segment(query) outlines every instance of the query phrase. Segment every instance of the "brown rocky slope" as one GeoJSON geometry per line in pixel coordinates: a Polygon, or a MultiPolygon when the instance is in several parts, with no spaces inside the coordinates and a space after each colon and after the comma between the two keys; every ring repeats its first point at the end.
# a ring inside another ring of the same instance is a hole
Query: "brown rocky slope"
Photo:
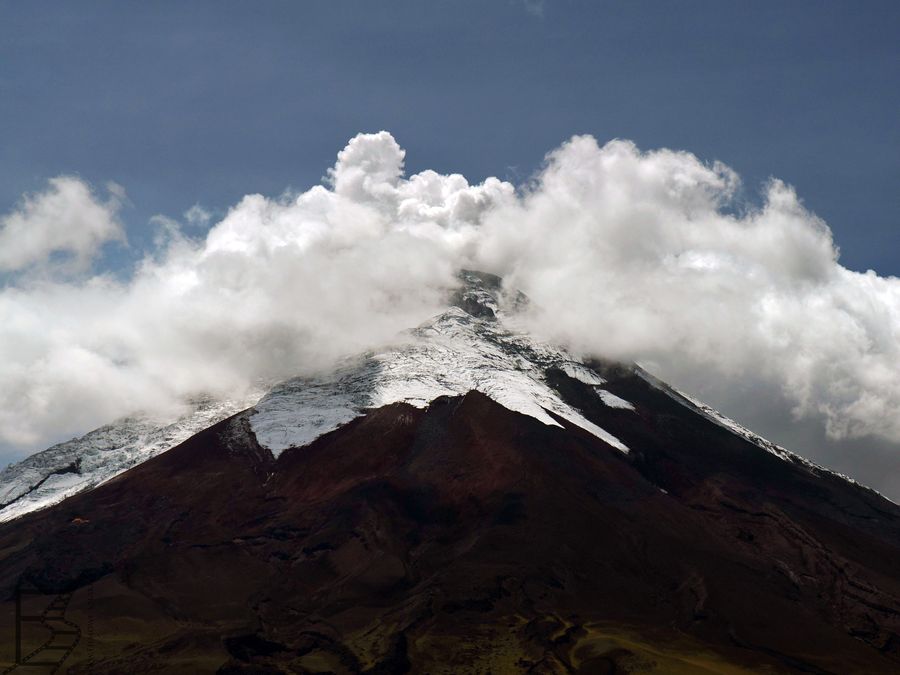
{"type": "MultiPolygon", "coordinates": [[[[375,673],[740,673],[745,672],[900,673],[900,507],[839,477],[775,456],[704,417],[625,367],[602,366],[610,390],[635,404],[637,413],[605,407],[587,386],[556,371],[550,379],[563,397],[630,447],[627,456],[565,420],[561,429],[508,410],[478,392],[437,400],[423,410],[399,403],[381,408],[276,459],[256,442],[244,412],[203,431],[179,446],[90,492],[0,526],[0,596],[8,622],[0,627],[13,642],[12,612],[18,587],[26,603],[61,602],[78,635],[61,664],[62,672],[375,673]]],[[[23,627],[24,651],[40,650],[52,622],[23,627]]]]}

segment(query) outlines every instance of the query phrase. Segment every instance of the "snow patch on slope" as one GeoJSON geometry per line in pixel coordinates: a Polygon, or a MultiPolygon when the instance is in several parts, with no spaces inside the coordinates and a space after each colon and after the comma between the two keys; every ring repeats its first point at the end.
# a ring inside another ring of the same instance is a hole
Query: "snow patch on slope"
{"type": "MultiPolygon", "coordinates": [[[[605,382],[597,374],[561,350],[504,329],[500,321],[490,318],[476,317],[456,306],[409,332],[406,342],[349,361],[335,371],[321,377],[291,380],[274,389],[256,405],[250,423],[258,441],[277,456],[287,448],[302,446],[372,409],[399,402],[423,408],[438,397],[463,395],[471,391],[479,391],[510,410],[530,416],[548,425],[561,426],[554,415],[582,428],[624,453],[628,452],[627,446],[614,436],[588,420],[578,411],[563,401],[544,379],[545,370],[552,367],[561,368],[581,381],[595,384],[605,382]]],[[[500,315],[499,307],[491,304],[492,315],[500,315]]]]}
{"type": "Polygon", "coordinates": [[[683,392],[661,381],[636,365],[635,374],[653,387],[693,409],[704,417],[721,427],[743,438],[749,442],[785,461],[804,466],[811,472],[815,474],[829,474],[840,478],[858,487],[876,494],[889,501],[894,502],[879,492],[860,483],[845,474],[831,470],[792,452],[760,436],[723,414],[683,392]]]}
{"type": "Polygon", "coordinates": [[[594,371],[583,364],[575,362],[569,362],[561,365],[561,370],[569,377],[585,384],[597,386],[605,384],[606,380],[600,376],[594,371]]]}
{"type": "Polygon", "coordinates": [[[653,387],[693,409],[703,417],[739,436],[772,454],[784,460],[798,462],[811,467],[817,465],[761,437],[707,405],[663,382],[639,367],[635,367],[635,374],[653,387]]]}
{"type": "Polygon", "coordinates": [[[605,405],[611,408],[624,409],[634,411],[635,409],[634,405],[629,402],[610,392],[599,387],[595,387],[595,391],[605,405]]]}
{"type": "Polygon", "coordinates": [[[244,409],[256,399],[224,401],[205,399],[194,402],[191,410],[174,421],[161,421],[140,417],[130,417],[95,430],[83,436],[54,446],[7,467],[0,474],[0,522],[4,522],[57,503],[72,495],[100,485],[132,467],[154,457],[186,440],[196,433],[244,409]]]}

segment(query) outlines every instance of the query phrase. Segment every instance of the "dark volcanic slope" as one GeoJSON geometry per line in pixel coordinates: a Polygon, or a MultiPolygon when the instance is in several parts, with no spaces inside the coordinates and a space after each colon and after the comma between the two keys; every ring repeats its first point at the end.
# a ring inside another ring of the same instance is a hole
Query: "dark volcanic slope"
{"type": "Polygon", "coordinates": [[[64,663],[70,672],[373,673],[535,673],[721,672],[891,673],[900,669],[900,509],[870,491],[777,458],[698,415],[626,370],[606,369],[611,389],[637,404],[637,412],[607,408],[581,384],[558,373],[554,383],[564,396],[633,449],[628,457],[576,427],[554,428],[505,409],[479,393],[436,401],[425,411],[398,403],[372,412],[302,449],[285,452],[277,461],[257,445],[242,414],[223,422],[96,490],[0,527],[0,588],[9,610],[16,586],[64,598],[66,618],[78,627],[80,641],[64,663]]]}

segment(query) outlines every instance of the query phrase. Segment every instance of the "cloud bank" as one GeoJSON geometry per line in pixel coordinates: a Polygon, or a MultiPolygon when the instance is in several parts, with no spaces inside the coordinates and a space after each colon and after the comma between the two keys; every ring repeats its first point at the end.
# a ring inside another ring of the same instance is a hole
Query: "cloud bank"
{"type": "Polygon", "coordinates": [[[102,203],[84,182],[75,177],[60,176],[50,180],[46,190],[36,195],[25,195],[18,209],[0,219],[0,273],[16,271],[40,264],[46,264],[54,254],[63,254],[56,262],[57,266],[65,263],[80,271],[86,269],[103,244],[112,240],[124,240],[124,232],[116,216],[125,195],[121,187],[111,183],[107,188],[110,198],[102,203]]]}
{"type": "Polygon", "coordinates": [[[586,353],[652,362],[671,378],[686,372],[707,371],[730,386],[742,378],[774,383],[798,417],[820,417],[832,437],[878,435],[900,442],[900,279],[850,271],[840,265],[829,227],[804,207],[791,187],[775,179],[766,186],[761,206],[735,214],[736,174],[723,164],[705,165],[691,154],[666,150],[642,153],[631,143],[616,140],[600,148],[592,137],[577,137],[549,155],[547,167],[524,196],[491,215],[483,231],[480,258],[532,297],[538,310],[532,325],[586,353]]]}
{"type": "MultiPolygon", "coordinates": [[[[704,379],[724,391],[749,382],[777,393],[772,403],[825,426],[832,437],[876,436],[900,443],[900,279],[843,269],[828,226],[805,208],[791,187],[772,179],[756,208],[736,203],[737,175],[723,164],[705,164],[689,153],[664,150],[643,153],[626,140],[599,145],[592,137],[576,137],[548,155],[544,169],[528,184],[517,187],[492,177],[474,186],[462,176],[426,171],[404,178],[404,152],[389,133],[359,134],[340,152],[323,185],[278,198],[248,194],[200,239],[171,219],[159,217],[157,245],[125,283],[88,266],[103,243],[123,236],[115,214],[124,195],[116,188],[104,202],[77,178],[59,178],[0,220],[0,270],[10,273],[0,296],[0,443],[29,451],[138,409],[170,411],[183,398],[203,393],[236,396],[262,382],[325,368],[337,357],[377,346],[439,311],[460,267],[496,272],[533,299],[525,321],[530,329],[585,354],[641,361],[676,383],[704,379]],[[68,254],[60,269],[53,254],[68,254]]],[[[184,217],[195,228],[210,216],[198,206],[184,217]]]]}

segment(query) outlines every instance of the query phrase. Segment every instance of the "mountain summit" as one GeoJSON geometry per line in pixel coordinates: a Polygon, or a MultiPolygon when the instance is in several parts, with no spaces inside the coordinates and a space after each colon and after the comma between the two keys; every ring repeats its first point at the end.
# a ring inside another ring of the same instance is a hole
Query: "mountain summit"
{"type": "Polygon", "coordinates": [[[182,438],[175,432],[136,462],[140,441],[104,445],[105,462],[80,460],[77,441],[52,461],[43,452],[2,474],[8,507],[65,476],[101,476],[58,503],[34,501],[42,510],[19,509],[0,529],[0,595],[11,615],[17,600],[38,603],[30,642],[18,656],[24,664],[55,659],[70,672],[367,673],[781,673],[891,673],[900,668],[900,507],[869,490],[781,449],[631,365],[582,360],[513,329],[508,313],[525,298],[503,294],[499,278],[466,271],[452,305],[387,348],[350,359],[327,372],[278,384],[247,410],[204,404],[222,417],[182,438]]]}

